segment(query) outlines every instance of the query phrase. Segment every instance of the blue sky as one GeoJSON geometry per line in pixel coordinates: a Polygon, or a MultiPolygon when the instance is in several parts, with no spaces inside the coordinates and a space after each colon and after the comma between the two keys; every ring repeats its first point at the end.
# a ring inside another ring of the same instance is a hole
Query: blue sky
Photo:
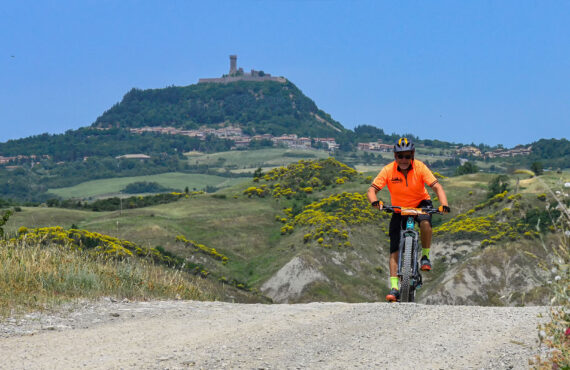
{"type": "Polygon", "coordinates": [[[115,0],[50,1],[8,0],[0,9],[0,142],[46,132],[59,133],[89,125],[132,88],[159,88],[172,85],[182,86],[196,83],[200,77],[218,77],[229,70],[229,54],[238,54],[238,65],[247,71],[252,68],[288,78],[323,109],[349,129],[361,124],[375,125],[388,133],[412,133],[421,137],[455,142],[512,146],[531,143],[541,138],[569,138],[570,127],[570,1],[300,1],[153,1],[115,0]]]}

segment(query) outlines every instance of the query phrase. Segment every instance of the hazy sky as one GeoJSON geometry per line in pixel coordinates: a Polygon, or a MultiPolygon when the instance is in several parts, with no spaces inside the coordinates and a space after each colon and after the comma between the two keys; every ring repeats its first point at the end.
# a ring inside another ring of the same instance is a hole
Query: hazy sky
{"type": "Polygon", "coordinates": [[[238,54],[238,65],[248,71],[253,68],[288,78],[321,108],[349,129],[361,124],[375,125],[388,133],[410,132],[420,137],[465,143],[503,144],[508,147],[530,143],[540,138],[568,138],[570,131],[570,1],[358,1],[146,1],[115,0],[47,1],[7,0],[0,8],[0,142],[46,132],[57,133],[89,125],[133,87],[146,89],[195,84],[200,77],[218,77],[229,70],[229,54],[238,54]]]}

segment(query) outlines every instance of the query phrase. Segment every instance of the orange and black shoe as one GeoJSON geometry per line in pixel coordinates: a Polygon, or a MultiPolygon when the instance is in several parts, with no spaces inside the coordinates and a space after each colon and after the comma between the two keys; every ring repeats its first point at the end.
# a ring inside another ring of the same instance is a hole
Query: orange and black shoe
{"type": "Polygon", "coordinates": [[[395,302],[399,301],[400,295],[399,290],[394,288],[392,288],[386,297],[386,300],[389,302],[395,302]]]}
{"type": "Polygon", "coordinates": [[[421,260],[420,261],[420,269],[423,271],[430,271],[432,267],[431,264],[430,260],[425,256],[422,256],[421,260]]]}

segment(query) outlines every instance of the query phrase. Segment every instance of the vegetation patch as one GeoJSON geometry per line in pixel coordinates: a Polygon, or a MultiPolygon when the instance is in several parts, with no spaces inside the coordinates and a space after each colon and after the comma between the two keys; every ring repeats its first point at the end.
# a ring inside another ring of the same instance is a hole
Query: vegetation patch
{"type": "Polygon", "coordinates": [[[0,317],[16,313],[40,309],[46,309],[63,302],[79,298],[93,299],[106,296],[133,299],[181,299],[204,300],[220,298],[210,293],[212,290],[205,281],[179,270],[172,269],[156,263],[149,259],[133,258],[124,259],[108,258],[104,256],[94,257],[90,254],[74,251],[58,242],[45,241],[40,243],[25,239],[0,240],[0,317]]]}
{"type": "Polygon", "coordinates": [[[212,257],[217,260],[221,261],[225,264],[230,259],[222,254],[218,253],[215,248],[209,248],[204,245],[188,239],[184,235],[180,235],[176,237],[176,241],[183,243],[186,247],[191,248],[194,250],[212,257]]]}
{"type": "Polygon", "coordinates": [[[281,167],[274,169],[263,175],[256,171],[257,176],[254,179],[255,182],[264,181],[268,184],[263,184],[258,187],[255,186],[247,188],[243,193],[249,197],[253,196],[264,197],[270,195],[275,198],[285,198],[289,199],[298,194],[310,194],[317,190],[324,190],[331,186],[341,185],[360,176],[357,171],[338,161],[332,158],[317,160],[301,160],[286,167],[281,167]]]}
{"type": "Polygon", "coordinates": [[[99,200],[92,202],[84,202],[77,200],[70,199],[68,200],[61,200],[54,198],[50,199],[45,203],[50,207],[54,207],[76,209],[88,209],[94,211],[117,211],[123,209],[130,209],[146,207],[161,204],[171,203],[183,198],[187,198],[194,197],[198,195],[204,194],[204,191],[194,191],[190,192],[173,192],[160,194],[141,196],[134,196],[126,198],[113,197],[99,200]]]}
{"type": "Polygon", "coordinates": [[[472,239],[481,241],[481,247],[486,247],[502,240],[516,240],[521,238],[532,239],[539,237],[540,232],[550,232],[555,230],[553,226],[560,218],[561,212],[557,208],[555,203],[550,204],[544,209],[540,209],[528,204],[521,204],[521,194],[514,194],[507,196],[507,190],[494,196],[490,199],[477,205],[472,209],[455,217],[446,223],[434,228],[433,235],[445,239],[472,239]],[[487,209],[499,208],[500,203],[506,203],[503,209],[483,215],[476,215],[476,212],[481,212],[487,209]]]}
{"type": "Polygon", "coordinates": [[[170,189],[163,186],[158,183],[154,182],[148,182],[142,181],[144,182],[134,182],[127,185],[122,191],[122,193],[128,194],[151,193],[162,193],[176,190],[174,189],[170,189]]]}
{"type": "Polygon", "coordinates": [[[171,267],[181,269],[196,275],[207,276],[208,272],[200,265],[191,263],[170,253],[165,253],[156,248],[146,248],[129,241],[116,238],[107,235],[80,229],[71,229],[67,230],[59,226],[54,227],[49,227],[33,229],[22,227],[18,230],[19,237],[10,239],[11,243],[23,242],[35,245],[58,245],[73,250],[79,251],[96,258],[112,258],[121,260],[136,257],[148,259],[155,263],[162,264],[171,267]]]}
{"type": "MultiPolygon", "coordinates": [[[[370,206],[369,202],[365,194],[344,192],[340,194],[335,194],[316,202],[307,205],[301,213],[293,215],[291,207],[284,209],[285,217],[278,219],[285,224],[281,229],[281,234],[287,234],[292,232],[297,227],[306,227],[308,231],[303,238],[305,243],[315,242],[319,245],[326,247],[338,246],[339,247],[351,247],[349,240],[350,231],[349,226],[376,223],[380,223],[381,221],[390,217],[388,214],[379,212],[370,206]]],[[[387,226],[383,226],[385,232],[387,226]]]]}

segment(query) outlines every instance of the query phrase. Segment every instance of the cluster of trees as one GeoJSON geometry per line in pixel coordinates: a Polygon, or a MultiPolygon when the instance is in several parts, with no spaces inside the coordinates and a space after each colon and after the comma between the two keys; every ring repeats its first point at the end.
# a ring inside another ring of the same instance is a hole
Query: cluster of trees
{"type": "Polygon", "coordinates": [[[128,209],[139,208],[174,202],[187,194],[184,193],[164,193],[160,194],[143,196],[134,196],[122,199],[118,197],[109,198],[97,200],[93,202],[86,202],[72,199],[64,200],[56,198],[51,198],[46,201],[47,207],[54,207],[76,209],[86,209],[94,211],[115,211],[123,209],[128,209]]]}
{"type": "Polygon", "coordinates": [[[209,136],[203,141],[198,138],[179,135],[164,135],[153,133],[134,134],[126,129],[118,128],[103,130],[92,128],[81,128],[77,130],[69,130],[63,134],[44,134],[16,140],[10,140],[4,143],[0,143],[0,155],[5,156],[23,155],[28,156],[34,155],[38,156],[49,155],[54,162],[83,160],[87,157],[114,157],[125,154],[142,153],[153,156],[161,154],[172,154],[195,150],[206,152],[215,152],[229,150],[234,143],[230,140],[209,136]]]}
{"type": "Polygon", "coordinates": [[[546,159],[547,161],[547,167],[554,168],[570,168],[570,140],[564,139],[542,139],[532,144],[532,151],[529,156],[523,159],[527,165],[534,166],[534,171],[538,172],[542,171],[537,166],[537,162],[542,166],[546,159]]]}
{"type": "Polygon", "coordinates": [[[475,164],[471,162],[468,161],[456,168],[455,173],[458,176],[467,174],[476,173],[479,171],[479,167],[475,164]]]}
{"type": "Polygon", "coordinates": [[[155,182],[135,182],[127,185],[121,192],[127,194],[132,194],[153,193],[157,193],[175,191],[176,189],[167,188],[155,182]]]}
{"type": "Polygon", "coordinates": [[[195,130],[201,126],[217,125],[221,122],[238,123],[244,128],[244,132],[251,135],[268,133],[274,135],[293,133],[303,136],[336,136],[346,131],[341,124],[335,121],[326,113],[319,109],[313,101],[307,97],[291,82],[281,83],[273,81],[255,82],[244,81],[227,84],[215,84],[209,83],[178,87],[173,86],[161,89],[151,89],[145,90],[133,89],[124,96],[121,102],[114,105],[96,120],[93,126],[102,127],[172,126],[195,130]],[[320,121],[316,116],[317,115],[327,122],[320,121]]]}

